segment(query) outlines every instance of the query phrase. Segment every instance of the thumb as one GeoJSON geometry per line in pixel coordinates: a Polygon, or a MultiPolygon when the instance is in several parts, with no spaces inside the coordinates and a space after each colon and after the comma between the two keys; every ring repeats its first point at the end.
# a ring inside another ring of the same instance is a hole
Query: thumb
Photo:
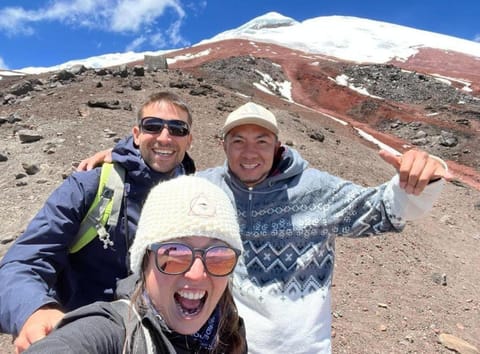
{"type": "Polygon", "coordinates": [[[401,155],[395,154],[386,150],[380,150],[379,152],[379,156],[386,162],[392,166],[398,171],[400,167],[402,160],[402,159],[401,155]]]}

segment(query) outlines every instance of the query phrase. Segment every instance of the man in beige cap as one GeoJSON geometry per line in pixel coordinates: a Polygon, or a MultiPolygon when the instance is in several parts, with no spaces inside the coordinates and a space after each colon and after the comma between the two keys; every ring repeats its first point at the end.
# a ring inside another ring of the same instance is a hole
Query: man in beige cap
{"type": "MultiPolygon", "coordinates": [[[[335,252],[334,243],[336,235],[361,236],[403,229],[407,221],[417,219],[429,211],[438,197],[446,179],[451,178],[443,161],[415,148],[400,157],[381,150],[379,155],[399,172],[391,180],[375,188],[366,188],[310,167],[297,151],[280,143],[278,126],[274,114],[261,105],[250,102],[239,107],[228,116],[223,129],[223,146],[228,161],[222,166],[197,173],[225,189],[237,209],[244,252],[234,273],[233,293],[241,316],[245,320],[249,353],[331,353],[331,288],[335,252]]],[[[104,159],[101,153],[84,164],[90,165],[104,159]]]]}
{"type": "Polygon", "coordinates": [[[292,148],[282,145],[278,138],[278,127],[274,114],[260,105],[250,102],[236,109],[228,116],[223,129],[223,146],[228,160],[224,166],[197,173],[222,187],[229,195],[237,209],[241,235],[245,251],[235,272],[233,292],[240,314],[245,320],[250,353],[331,353],[331,287],[335,254],[334,241],[336,235],[356,236],[402,230],[407,220],[413,220],[427,213],[443,188],[443,178],[449,178],[445,163],[420,150],[410,150],[400,157],[381,150],[380,157],[397,169],[398,174],[386,183],[375,188],[365,188],[313,168],[292,148]]]}

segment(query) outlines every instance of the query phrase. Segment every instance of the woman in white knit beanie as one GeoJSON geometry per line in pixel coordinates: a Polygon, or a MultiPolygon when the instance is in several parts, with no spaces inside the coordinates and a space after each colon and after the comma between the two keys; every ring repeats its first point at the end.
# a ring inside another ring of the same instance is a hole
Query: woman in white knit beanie
{"type": "MultiPolygon", "coordinates": [[[[219,304],[224,309],[219,323],[220,341],[227,342],[221,335],[223,326],[227,332],[235,332],[227,328],[232,325],[232,320],[226,313],[236,314],[236,308],[228,284],[228,275],[233,272],[242,247],[235,210],[229,198],[222,189],[202,178],[191,176],[181,176],[167,182],[162,183],[151,191],[142,210],[134,242],[130,249],[130,260],[131,268],[134,273],[141,273],[143,268],[144,286],[151,302],[171,329],[183,334],[191,334],[197,332],[210,317],[219,304]],[[197,249],[196,258],[192,256],[192,249],[197,249]]],[[[232,348],[226,353],[233,353],[232,348]]]]}
{"type": "Polygon", "coordinates": [[[198,353],[247,353],[243,321],[238,315],[229,286],[229,275],[233,272],[242,248],[235,210],[225,192],[205,179],[192,176],[181,176],[161,183],[152,189],[143,207],[134,241],[130,249],[130,262],[133,275],[124,281],[129,299],[117,300],[112,303],[98,302],[81,308],[67,314],[55,331],[30,347],[27,353],[198,353]]]}

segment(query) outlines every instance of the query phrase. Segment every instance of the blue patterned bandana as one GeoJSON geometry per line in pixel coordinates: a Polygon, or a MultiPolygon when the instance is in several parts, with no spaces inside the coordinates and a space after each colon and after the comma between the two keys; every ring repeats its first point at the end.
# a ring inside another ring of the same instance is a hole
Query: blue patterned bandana
{"type": "MultiPolygon", "coordinates": [[[[189,336],[184,337],[190,338],[200,346],[201,348],[211,350],[215,347],[216,343],[217,335],[218,328],[221,316],[220,308],[218,304],[214,311],[210,317],[200,330],[194,334],[189,336]]],[[[145,301],[159,320],[160,320],[165,328],[168,328],[162,317],[158,312],[153,305],[147,292],[145,290],[143,293],[143,297],[145,301]]]]}
{"type": "Polygon", "coordinates": [[[217,334],[220,318],[220,309],[218,305],[208,320],[200,330],[196,333],[192,335],[195,341],[199,342],[201,347],[210,350],[214,348],[216,343],[217,334]]]}

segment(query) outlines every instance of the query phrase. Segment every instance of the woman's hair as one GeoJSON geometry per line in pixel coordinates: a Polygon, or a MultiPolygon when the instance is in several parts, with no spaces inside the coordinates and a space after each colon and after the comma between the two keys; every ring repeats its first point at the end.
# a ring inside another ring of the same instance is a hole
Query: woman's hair
{"type": "Polygon", "coordinates": [[[138,126],[143,118],[143,114],[144,108],[152,104],[157,103],[166,102],[170,103],[174,105],[178,108],[186,112],[188,116],[187,118],[187,122],[190,128],[192,125],[192,116],[189,108],[186,103],[182,100],[180,96],[170,92],[163,91],[161,92],[155,93],[149,96],[147,100],[142,105],[137,114],[137,124],[138,126]]]}
{"type": "MultiPolygon", "coordinates": [[[[208,353],[215,354],[227,353],[232,354],[242,354],[247,352],[247,345],[245,337],[245,328],[242,328],[236,305],[234,301],[229,282],[229,283],[221,297],[217,306],[219,306],[221,316],[217,332],[217,337],[216,346],[208,353]]],[[[132,295],[131,302],[137,305],[137,301],[145,289],[145,279],[144,270],[145,270],[149,260],[148,252],[146,252],[142,262],[142,267],[141,278],[137,285],[135,290],[132,295]]],[[[125,341],[129,341],[127,337],[125,341]]]]}
{"type": "Polygon", "coordinates": [[[216,354],[225,353],[239,354],[247,352],[247,346],[245,336],[245,328],[240,328],[240,319],[231,291],[230,285],[229,283],[223,294],[219,301],[220,311],[221,315],[220,322],[217,334],[217,344],[215,348],[212,352],[216,354]]]}

